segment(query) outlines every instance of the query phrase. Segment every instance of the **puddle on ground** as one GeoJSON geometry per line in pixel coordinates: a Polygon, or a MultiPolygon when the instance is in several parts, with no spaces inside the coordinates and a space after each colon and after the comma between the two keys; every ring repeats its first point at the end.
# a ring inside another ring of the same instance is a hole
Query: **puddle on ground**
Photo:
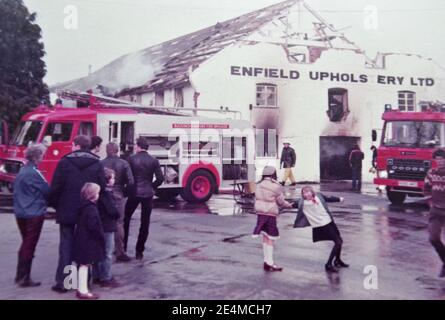
{"type": "Polygon", "coordinates": [[[164,209],[173,211],[193,213],[200,214],[211,214],[209,206],[205,203],[199,203],[195,204],[191,203],[188,203],[184,201],[177,201],[165,202],[157,199],[155,200],[154,201],[154,208],[157,209],[164,209]]]}
{"type": "Polygon", "coordinates": [[[431,290],[439,290],[443,293],[445,290],[445,281],[442,279],[434,278],[427,276],[422,276],[415,279],[417,281],[422,285],[424,289],[431,290]]]}
{"type": "Polygon", "coordinates": [[[349,211],[344,211],[330,210],[330,212],[336,215],[344,215],[353,214],[357,214],[357,213],[349,211]]]}
{"type": "Polygon", "coordinates": [[[204,214],[209,214],[223,216],[230,216],[250,214],[254,214],[255,212],[252,204],[235,204],[227,206],[219,206],[218,204],[206,203],[202,203],[194,204],[176,200],[171,202],[164,202],[157,199],[154,202],[154,209],[163,209],[171,211],[175,211],[179,213],[204,214]]]}
{"type": "Polygon", "coordinates": [[[403,229],[407,229],[411,231],[417,231],[425,229],[427,229],[428,225],[429,224],[425,221],[424,223],[415,221],[412,221],[400,218],[392,217],[385,217],[389,225],[389,226],[394,227],[402,228],[403,229]]]}
{"type": "Polygon", "coordinates": [[[238,241],[239,239],[249,235],[251,234],[243,234],[241,235],[230,237],[225,238],[221,241],[228,243],[237,243],[240,241],[238,241]]]}

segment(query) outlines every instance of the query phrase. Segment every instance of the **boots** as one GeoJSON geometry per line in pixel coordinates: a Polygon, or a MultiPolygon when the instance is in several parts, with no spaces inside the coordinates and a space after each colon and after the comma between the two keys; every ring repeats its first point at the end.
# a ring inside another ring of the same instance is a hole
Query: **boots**
{"type": "Polygon", "coordinates": [[[333,273],[337,273],[339,272],[337,268],[334,267],[331,263],[327,263],[325,266],[325,268],[326,272],[333,273]]]}
{"type": "Polygon", "coordinates": [[[21,287],[33,287],[40,286],[41,282],[33,282],[30,276],[32,263],[32,259],[28,260],[23,260],[21,259],[18,261],[22,260],[23,268],[23,275],[17,282],[17,284],[21,287]]]}
{"type": "Polygon", "coordinates": [[[23,280],[25,278],[26,274],[25,260],[19,256],[18,259],[16,275],[15,279],[15,283],[17,284],[23,280]]]}
{"type": "Polygon", "coordinates": [[[281,267],[279,267],[275,265],[270,265],[265,262],[264,261],[263,268],[266,271],[276,272],[274,271],[281,271],[284,269],[281,267]]]}
{"type": "Polygon", "coordinates": [[[334,263],[335,267],[339,267],[337,268],[341,267],[346,268],[350,266],[347,264],[339,258],[335,260],[334,259],[334,263]]]}

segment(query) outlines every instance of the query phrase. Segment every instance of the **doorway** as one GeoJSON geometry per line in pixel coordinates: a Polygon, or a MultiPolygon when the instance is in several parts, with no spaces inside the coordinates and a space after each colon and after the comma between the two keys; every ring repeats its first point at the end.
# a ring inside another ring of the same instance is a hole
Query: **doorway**
{"type": "Polygon", "coordinates": [[[115,121],[109,121],[109,141],[117,143],[119,145],[120,153],[122,158],[126,159],[133,153],[134,147],[134,138],[135,140],[134,132],[134,128],[135,122],[129,122],[121,121],[123,122],[115,121]]]}
{"type": "Polygon", "coordinates": [[[352,175],[349,163],[349,155],[354,146],[360,142],[360,137],[351,137],[338,136],[334,137],[320,137],[320,180],[352,180],[352,175]]]}

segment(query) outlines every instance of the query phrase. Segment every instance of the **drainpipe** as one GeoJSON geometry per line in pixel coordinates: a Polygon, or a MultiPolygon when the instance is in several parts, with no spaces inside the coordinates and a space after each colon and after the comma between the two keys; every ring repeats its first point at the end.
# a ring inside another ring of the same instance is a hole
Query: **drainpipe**
{"type": "Polygon", "coordinates": [[[195,111],[194,109],[193,113],[195,116],[198,114],[198,100],[200,93],[197,89],[196,85],[195,84],[192,80],[191,76],[193,72],[198,66],[196,65],[191,65],[188,69],[187,75],[189,82],[191,86],[194,91],[193,102],[194,100],[194,105],[195,111]]]}
{"type": "MultiPolygon", "coordinates": [[[[200,93],[195,90],[195,92],[193,98],[194,102],[194,106],[195,110],[194,109],[193,113],[196,117],[198,109],[198,98],[200,94],[200,93]]],[[[194,88],[193,85],[192,88],[194,88]]]]}

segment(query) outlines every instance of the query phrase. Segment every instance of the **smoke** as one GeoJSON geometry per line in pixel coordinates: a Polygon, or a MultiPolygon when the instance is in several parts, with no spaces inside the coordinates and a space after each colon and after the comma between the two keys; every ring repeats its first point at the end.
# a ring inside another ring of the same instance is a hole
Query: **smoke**
{"type": "Polygon", "coordinates": [[[123,57],[122,66],[116,73],[114,76],[115,80],[111,86],[110,84],[110,88],[116,92],[126,88],[130,88],[140,86],[146,83],[154,78],[155,74],[160,68],[153,65],[150,56],[144,53],[144,51],[140,51],[128,55],[123,57]]]}
{"type": "Polygon", "coordinates": [[[354,142],[349,142],[347,137],[323,137],[322,140],[323,143],[320,144],[320,152],[322,155],[322,157],[330,158],[334,156],[341,156],[348,155],[351,150],[351,145],[355,143],[356,139],[354,139],[354,142]]]}
{"type": "Polygon", "coordinates": [[[155,74],[161,70],[162,65],[158,63],[154,63],[151,55],[143,50],[122,57],[87,76],[87,77],[72,81],[67,84],[55,85],[52,89],[66,89],[78,91],[85,91],[91,89],[95,91],[100,91],[103,95],[111,96],[127,88],[131,88],[141,86],[147,83],[154,78],[155,74]]]}

